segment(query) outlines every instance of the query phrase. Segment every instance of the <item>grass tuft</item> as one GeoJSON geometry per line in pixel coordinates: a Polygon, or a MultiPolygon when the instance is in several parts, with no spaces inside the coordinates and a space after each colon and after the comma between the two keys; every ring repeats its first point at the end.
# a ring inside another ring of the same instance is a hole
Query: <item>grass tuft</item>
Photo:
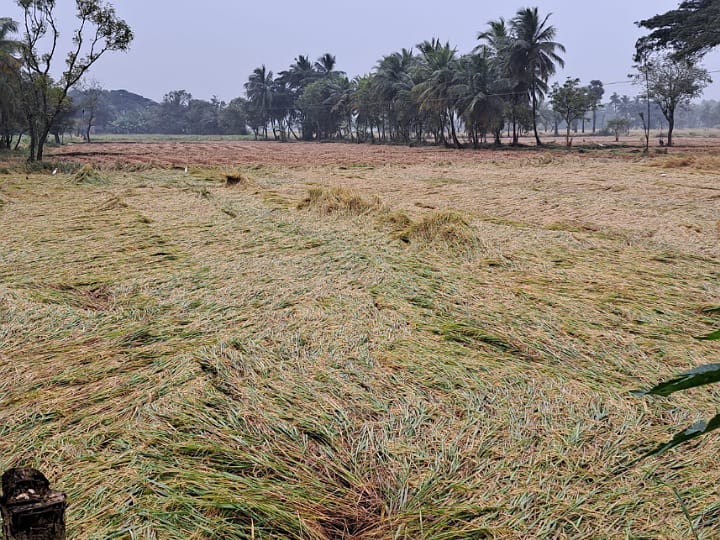
{"type": "Polygon", "coordinates": [[[88,184],[92,185],[103,184],[107,182],[106,178],[99,173],[91,164],[84,164],[74,175],[74,181],[78,184],[88,184]]]}
{"type": "Polygon", "coordinates": [[[378,218],[378,223],[389,227],[397,231],[404,231],[413,224],[412,220],[405,212],[400,210],[401,211],[392,211],[381,213],[378,218]]]}
{"type": "Polygon", "coordinates": [[[398,238],[405,242],[423,245],[442,245],[452,249],[467,249],[477,247],[478,243],[478,234],[462,214],[452,210],[445,210],[431,213],[418,222],[412,223],[398,234],[398,238]]]}
{"type": "Polygon", "coordinates": [[[344,187],[313,187],[308,190],[307,196],[298,206],[299,209],[313,209],[323,214],[334,214],[365,215],[382,209],[382,201],[378,195],[372,195],[369,199],[358,192],[344,187]]]}
{"type": "Polygon", "coordinates": [[[687,168],[702,171],[715,171],[720,169],[720,157],[715,155],[681,155],[679,156],[674,156],[662,159],[656,159],[651,162],[652,165],[666,169],[687,168]]]}

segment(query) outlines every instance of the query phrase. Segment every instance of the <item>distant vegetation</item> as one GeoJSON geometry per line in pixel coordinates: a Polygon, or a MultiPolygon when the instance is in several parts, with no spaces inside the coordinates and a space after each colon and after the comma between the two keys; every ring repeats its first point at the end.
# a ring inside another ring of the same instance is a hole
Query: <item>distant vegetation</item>
{"type": "MultiPolygon", "coordinates": [[[[431,143],[456,146],[500,144],[504,136],[517,145],[520,136],[533,134],[538,145],[542,133],[565,131],[569,144],[570,132],[614,134],[618,125],[637,130],[645,124],[662,129],[720,126],[720,103],[712,100],[690,105],[690,99],[698,96],[708,77],[705,71],[690,65],[694,92],[672,97],[669,116],[667,94],[646,91],[634,97],[612,93],[604,103],[605,89],[601,80],[575,84],[572,97],[567,95],[567,85],[550,88],[548,82],[562,64],[563,45],[554,41],[556,30],[536,8],[519,9],[513,18],[490,21],[486,29],[478,33],[478,47],[464,55],[448,43],[433,39],[381,57],[370,74],[351,79],[337,68],[336,57],[328,52],[316,60],[300,54],[288,68],[275,74],[263,64],[253,71],[244,85],[245,94],[230,101],[196,99],[183,89],[169,91],[159,103],[125,90],[104,90],[97,83],[79,84],[77,69],[70,66],[60,81],[54,83],[27,51],[33,35],[26,35],[18,42],[11,38],[19,29],[13,21],[4,18],[0,27],[0,87],[0,135],[4,148],[18,147],[22,133],[32,136],[31,157],[43,158],[32,148],[52,135],[58,143],[66,132],[90,140],[93,133],[138,134],[252,134],[256,138],[282,140],[320,140],[341,139],[360,142],[431,143]],[[46,89],[52,110],[40,114],[37,104],[43,102],[41,93],[34,103],[21,99],[29,86],[46,89]],[[571,116],[560,104],[570,97],[574,104],[571,116]],[[37,118],[49,118],[47,130],[37,124],[37,118]]],[[[122,51],[128,45],[112,42],[113,47],[122,51]]]]}
{"type": "MultiPolygon", "coordinates": [[[[449,43],[434,38],[381,57],[370,73],[351,79],[338,68],[335,55],[327,52],[314,61],[309,56],[298,55],[287,69],[275,73],[263,64],[252,71],[244,84],[244,94],[230,101],[197,99],[184,89],[169,90],[159,103],[125,90],[105,90],[96,83],[83,83],[80,78],[100,55],[83,56],[71,51],[70,63],[59,81],[51,80],[42,52],[35,47],[37,36],[48,35],[54,3],[21,1],[31,25],[19,41],[13,40],[19,26],[8,18],[0,19],[0,135],[4,147],[18,146],[22,134],[31,135],[31,158],[42,158],[41,146],[50,134],[58,143],[67,132],[89,141],[94,133],[141,134],[251,135],[258,139],[291,140],[340,140],[410,144],[436,144],[460,147],[502,143],[503,138],[517,145],[520,137],[532,135],[539,146],[543,134],[559,135],[561,128],[570,144],[570,132],[616,134],[618,124],[632,130],[650,126],[668,133],[668,144],[672,144],[672,128],[720,127],[720,102],[689,103],[700,95],[710,76],[696,65],[699,52],[708,49],[693,41],[687,54],[656,56],[650,54],[669,45],[683,45],[687,32],[673,41],[671,32],[680,28],[673,22],[712,9],[713,3],[684,2],[664,19],[652,18],[640,24],[655,31],[637,43],[636,57],[640,94],[632,97],[614,92],[604,101],[606,90],[601,80],[548,84],[563,62],[564,45],[554,41],[557,29],[535,8],[520,8],[512,18],[492,20],[477,35],[478,45],[463,55],[449,43]],[[572,104],[572,115],[567,108],[568,98],[572,104]]],[[[106,25],[118,39],[106,41],[105,50],[126,50],[133,35],[112,9],[97,1],[87,3],[103,17],[88,18],[78,11],[78,19],[106,25]]]]}

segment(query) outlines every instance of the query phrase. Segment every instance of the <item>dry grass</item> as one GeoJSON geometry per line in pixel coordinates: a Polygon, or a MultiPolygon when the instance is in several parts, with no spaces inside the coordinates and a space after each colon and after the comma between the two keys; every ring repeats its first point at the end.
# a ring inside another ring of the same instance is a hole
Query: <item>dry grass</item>
{"type": "Polygon", "coordinates": [[[379,196],[375,194],[369,198],[355,191],[342,187],[326,187],[318,186],[309,189],[307,195],[298,205],[298,209],[313,209],[324,214],[336,214],[365,215],[382,209],[382,202],[379,196]]]}
{"type": "Polygon", "coordinates": [[[689,537],[689,526],[669,485],[678,490],[701,538],[714,538],[720,524],[717,437],[623,470],[642,451],[717,407],[717,390],[668,399],[639,399],[628,392],[691,366],[716,360],[718,345],[692,339],[720,325],[717,312],[705,308],[720,304],[720,255],[715,228],[719,209],[714,172],[670,170],[661,178],[654,161],[579,160],[558,154],[551,160],[463,164],[386,165],[378,168],[282,167],[236,170],[256,182],[254,189],[226,189],[223,170],[105,170],[106,184],[78,185],[70,175],[13,174],[1,176],[0,243],[0,469],[23,464],[39,467],[69,498],[68,525],[71,538],[562,538],[689,537]],[[463,259],[443,247],[461,237],[484,248],[463,259]],[[308,206],[317,211],[298,211],[309,182],[322,182],[308,206]],[[414,250],[393,236],[413,228],[414,250]]]}
{"type": "Polygon", "coordinates": [[[472,249],[478,246],[478,239],[477,234],[466,218],[458,212],[450,210],[434,212],[422,218],[419,222],[411,223],[398,234],[398,238],[407,243],[438,245],[454,250],[465,250],[472,249]]]}
{"type": "Polygon", "coordinates": [[[702,171],[716,171],[720,169],[720,157],[713,155],[682,155],[680,156],[674,156],[663,159],[656,159],[655,165],[666,169],[687,168],[696,169],[702,171]]]}
{"type": "Polygon", "coordinates": [[[105,178],[90,164],[85,164],[79,169],[75,173],[73,178],[76,183],[81,184],[100,184],[105,182],[105,178]]]}

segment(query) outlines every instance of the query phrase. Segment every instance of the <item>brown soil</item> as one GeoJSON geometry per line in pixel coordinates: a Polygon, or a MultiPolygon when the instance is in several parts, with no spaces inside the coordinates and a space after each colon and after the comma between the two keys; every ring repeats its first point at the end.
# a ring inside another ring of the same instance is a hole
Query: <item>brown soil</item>
{"type": "MultiPolygon", "coordinates": [[[[64,160],[98,164],[155,164],[161,166],[210,165],[251,165],[255,164],[299,166],[312,165],[342,165],[365,164],[371,165],[435,163],[439,162],[468,163],[483,161],[525,159],[527,152],[536,153],[534,148],[526,147],[513,151],[507,147],[474,151],[470,149],[461,150],[431,146],[419,147],[340,143],[315,143],[297,142],[289,143],[217,140],[198,142],[109,142],[86,144],[71,144],[47,150],[46,157],[51,160],[64,160]]],[[[586,155],[595,155],[622,149],[630,158],[640,151],[639,141],[634,137],[626,138],[617,145],[612,137],[605,138],[574,139],[574,151],[584,150],[586,155]]],[[[670,149],[671,153],[686,151],[701,152],[718,151],[719,139],[686,138],[677,140],[677,146],[670,149]]],[[[563,140],[548,139],[549,144],[562,147],[563,140]]],[[[653,146],[652,152],[666,150],[653,146]]]]}

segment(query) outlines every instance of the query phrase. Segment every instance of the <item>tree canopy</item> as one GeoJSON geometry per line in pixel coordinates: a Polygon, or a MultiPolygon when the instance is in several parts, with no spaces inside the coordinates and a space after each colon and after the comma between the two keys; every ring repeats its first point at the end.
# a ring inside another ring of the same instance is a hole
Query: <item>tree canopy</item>
{"type": "Polygon", "coordinates": [[[636,44],[638,54],[670,48],[674,49],[676,57],[683,58],[702,56],[710,50],[720,44],[720,0],[686,0],[681,2],[678,8],[636,23],[641,27],[651,30],[650,34],[639,39],[636,44]]]}
{"type": "Polygon", "coordinates": [[[99,0],[75,0],[77,27],[73,32],[72,46],[65,57],[65,68],[56,84],[52,79],[53,64],[59,53],[57,46],[60,34],[55,13],[56,0],[17,0],[17,4],[22,8],[24,33],[19,47],[22,57],[21,80],[24,111],[30,136],[30,146],[29,161],[42,160],[45,141],[59,115],[65,110],[69,90],[78,83],[86,72],[108,51],[126,51],[133,39],[133,33],[125,21],[117,17],[114,7],[99,0]],[[49,46],[45,52],[38,50],[41,45],[49,46]]]}

